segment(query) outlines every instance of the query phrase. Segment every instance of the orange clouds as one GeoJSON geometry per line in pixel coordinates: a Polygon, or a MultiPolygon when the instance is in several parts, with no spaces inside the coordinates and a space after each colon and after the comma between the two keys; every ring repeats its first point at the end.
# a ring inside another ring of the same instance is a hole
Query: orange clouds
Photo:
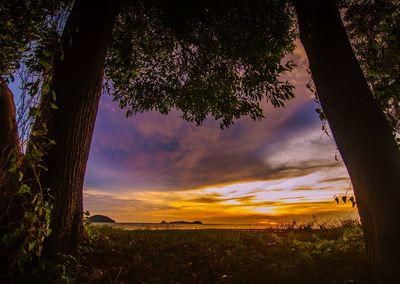
{"type": "Polygon", "coordinates": [[[178,112],[163,116],[154,112],[144,113],[128,119],[112,103],[108,97],[103,97],[98,116],[85,182],[84,205],[93,214],[105,214],[120,222],[154,222],[178,220],[200,220],[211,223],[274,223],[295,218],[305,220],[313,214],[326,218],[357,215],[357,211],[349,206],[338,206],[333,200],[333,195],[344,193],[349,185],[347,173],[342,163],[334,159],[336,147],[330,139],[322,135],[320,122],[314,110],[316,106],[305,86],[310,78],[306,71],[307,63],[304,51],[297,41],[295,53],[284,60],[295,60],[298,66],[294,71],[285,75],[281,80],[288,80],[296,86],[296,98],[283,109],[275,109],[263,101],[266,119],[256,123],[247,118],[242,118],[233,126],[221,132],[216,121],[210,120],[198,127],[182,120],[178,112]]]}
{"type": "Polygon", "coordinates": [[[341,178],[330,178],[322,172],[308,175],[308,177],[286,178],[278,180],[231,184],[217,187],[209,187],[185,191],[151,192],[109,193],[105,195],[90,189],[85,193],[86,207],[95,214],[100,213],[106,214],[120,222],[159,222],[163,220],[171,221],[179,219],[192,220],[200,220],[211,223],[241,223],[275,222],[287,221],[293,219],[308,220],[312,214],[317,214],[321,219],[334,218],[346,216],[357,217],[357,211],[349,206],[338,206],[333,199],[334,194],[345,192],[348,181],[345,177],[341,178]],[[320,187],[319,185],[329,183],[329,187],[320,187]],[[318,179],[323,183],[315,183],[318,179]]]}

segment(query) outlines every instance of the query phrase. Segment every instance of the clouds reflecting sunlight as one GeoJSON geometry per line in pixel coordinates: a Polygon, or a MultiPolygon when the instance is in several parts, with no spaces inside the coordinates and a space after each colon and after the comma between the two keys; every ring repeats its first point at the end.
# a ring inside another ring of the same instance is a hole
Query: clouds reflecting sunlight
{"type": "Polygon", "coordinates": [[[356,210],[348,206],[337,206],[333,199],[334,195],[346,192],[349,186],[349,179],[343,163],[335,160],[336,147],[332,140],[321,131],[321,123],[315,111],[316,104],[305,87],[310,78],[306,70],[307,63],[304,52],[298,45],[292,57],[299,66],[284,77],[295,85],[296,98],[279,110],[264,104],[266,119],[255,122],[248,118],[242,118],[229,128],[221,131],[217,122],[210,120],[198,127],[182,120],[178,112],[173,112],[166,116],[153,112],[143,113],[127,119],[110,97],[104,95],[101,100],[85,180],[84,207],[93,214],[104,214],[120,222],[154,222],[178,220],[201,220],[208,223],[273,223],[278,221],[296,219],[310,219],[313,213],[323,219],[352,216],[357,216],[356,210]]]}

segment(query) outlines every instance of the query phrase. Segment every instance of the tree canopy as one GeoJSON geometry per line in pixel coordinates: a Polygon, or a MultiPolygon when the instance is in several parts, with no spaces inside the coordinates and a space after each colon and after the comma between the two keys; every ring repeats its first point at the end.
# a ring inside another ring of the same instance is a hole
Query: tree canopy
{"type": "Polygon", "coordinates": [[[65,0],[33,0],[21,1],[14,0],[10,1],[1,1],[0,6],[0,14],[2,15],[0,19],[0,75],[5,81],[13,80],[13,75],[20,67],[23,63],[21,58],[25,57],[24,60],[39,61],[45,50],[49,48],[47,45],[54,41],[56,29],[61,27],[54,26],[63,21],[57,16],[62,10],[66,11],[69,3],[73,1],[65,0]],[[32,54],[36,50],[36,54],[32,54]]]}
{"type": "Polygon", "coordinates": [[[384,112],[394,132],[400,134],[400,2],[391,0],[375,0],[373,1],[344,1],[344,17],[351,42],[360,65],[376,99],[378,100],[381,108],[384,112]]]}
{"type": "Polygon", "coordinates": [[[288,82],[279,80],[281,75],[292,68],[292,62],[281,63],[282,58],[292,50],[295,35],[287,1],[236,1],[234,6],[231,1],[185,1],[173,0],[171,1],[126,1],[117,20],[113,34],[113,38],[106,62],[106,76],[109,81],[108,89],[122,108],[127,109],[127,115],[154,109],[166,114],[174,108],[183,112],[183,118],[199,124],[209,115],[221,121],[221,126],[226,126],[242,115],[248,115],[255,120],[263,117],[260,101],[264,96],[276,107],[284,106],[283,102],[293,97],[292,86],[288,82]]]}
{"type": "MultiPolygon", "coordinates": [[[[21,65],[21,57],[28,53],[29,69],[43,77],[36,84],[26,85],[42,96],[35,118],[35,125],[43,128],[40,137],[52,142],[49,151],[28,150],[25,159],[34,153],[40,162],[31,168],[40,167],[37,190],[43,197],[42,188],[51,189],[55,211],[44,198],[34,198],[43,204],[31,202],[29,207],[40,208],[46,230],[39,229],[38,253],[50,227],[53,231],[48,240],[48,246],[53,252],[64,251],[77,245],[82,231],[82,188],[86,165],[105,72],[107,90],[129,116],[142,111],[156,110],[163,114],[176,110],[181,111],[184,119],[200,124],[209,116],[219,120],[223,128],[242,115],[247,115],[256,120],[263,117],[260,101],[264,98],[277,107],[284,106],[284,102],[293,97],[293,88],[289,82],[281,80],[283,73],[291,70],[293,63],[282,61],[285,55],[291,52],[296,34],[292,3],[295,5],[302,41],[307,52],[321,103],[351,177],[362,217],[372,263],[393,278],[400,279],[397,269],[392,265],[398,259],[400,226],[397,207],[399,176],[399,153],[390,130],[398,131],[399,119],[399,20],[399,6],[393,1],[344,1],[349,34],[359,61],[355,58],[336,5],[337,1],[299,0],[241,0],[231,1],[127,0],[23,1],[13,0],[0,3],[0,77],[12,79],[12,74],[21,65]],[[60,21],[60,29],[48,29],[51,25],[48,20],[59,12],[69,14],[69,7],[58,10],[59,4],[75,2],[66,21],[60,21]],[[374,93],[391,124],[389,128],[359,67],[359,62],[374,93]],[[46,38],[52,35],[52,31],[56,31],[56,47],[46,38]],[[392,197],[388,207],[382,190],[392,197]],[[61,41],[57,33],[62,30],[61,41]]],[[[15,194],[28,194],[24,182],[32,183],[29,174],[35,171],[15,168],[15,194]]],[[[8,97],[13,97],[9,89],[4,88],[8,97]]],[[[10,202],[19,212],[21,207],[10,202]]],[[[39,132],[33,130],[31,138],[39,132]]]]}

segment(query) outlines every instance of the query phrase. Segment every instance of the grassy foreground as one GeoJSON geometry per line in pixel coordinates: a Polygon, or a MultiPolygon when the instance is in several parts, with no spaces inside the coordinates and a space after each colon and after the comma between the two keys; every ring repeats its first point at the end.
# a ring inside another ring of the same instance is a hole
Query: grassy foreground
{"type": "Polygon", "coordinates": [[[84,250],[74,262],[73,269],[67,273],[79,283],[362,283],[361,277],[365,274],[365,264],[364,245],[361,228],[355,226],[315,230],[305,229],[274,231],[245,231],[209,230],[181,231],[177,230],[163,231],[127,231],[108,228],[96,228],[95,232],[99,235],[92,243],[90,249],[84,250]]]}

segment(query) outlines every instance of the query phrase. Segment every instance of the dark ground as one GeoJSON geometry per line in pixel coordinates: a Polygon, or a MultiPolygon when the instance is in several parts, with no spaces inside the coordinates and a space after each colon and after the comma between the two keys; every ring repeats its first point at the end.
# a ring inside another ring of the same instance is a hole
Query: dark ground
{"type": "Polygon", "coordinates": [[[94,232],[96,236],[89,248],[85,248],[77,258],[67,259],[66,272],[68,280],[74,278],[79,283],[365,283],[361,279],[366,271],[364,245],[361,228],[357,226],[347,226],[338,228],[313,230],[309,228],[277,231],[190,230],[148,231],[144,230],[126,231],[107,228],[97,228],[94,232]]]}

